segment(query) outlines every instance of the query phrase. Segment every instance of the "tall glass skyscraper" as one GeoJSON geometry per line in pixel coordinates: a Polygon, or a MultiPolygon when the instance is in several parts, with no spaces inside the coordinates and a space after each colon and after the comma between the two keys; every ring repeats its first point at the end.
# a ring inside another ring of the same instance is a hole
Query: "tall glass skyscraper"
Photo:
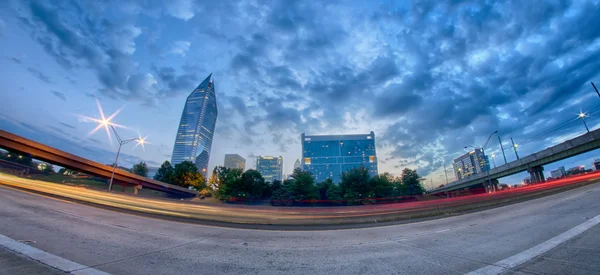
{"type": "Polygon", "coordinates": [[[193,161],[206,178],[213,136],[218,113],[213,79],[211,73],[187,98],[182,114],[176,137],[171,162],[172,166],[185,161],[193,161]]]}
{"type": "Polygon", "coordinates": [[[258,156],[256,164],[257,171],[259,171],[263,177],[266,182],[272,182],[275,180],[281,181],[283,178],[283,161],[281,156],[277,157],[271,156],[258,156]]]}
{"type": "Polygon", "coordinates": [[[340,183],[342,173],[358,167],[362,166],[368,169],[371,176],[376,176],[378,172],[374,131],[369,134],[359,135],[324,135],[308,136],[303,133],[301,136],[302,152],[302,169],[313,173],[316,182],[321,182],[330,177],[336,183],[340,183]]]}

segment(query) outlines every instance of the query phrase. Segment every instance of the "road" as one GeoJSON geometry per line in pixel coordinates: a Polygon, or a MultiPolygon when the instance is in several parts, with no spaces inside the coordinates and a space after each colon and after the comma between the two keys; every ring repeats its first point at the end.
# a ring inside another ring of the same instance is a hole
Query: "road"
{"type": "MultiPolygon", "coordinates": [[[[320,231],[278,231],[225,228],[163,220],[113,211],[37,195],[5,187],[0,187],[0,233],[15,240],[34,240],[30,245],[52,254],[101,271],[118,274],[314,274],[459,274],[471,272],[514,256],[548,241],[600,215],[600,183],[525,202],[468,214],[408,224],[369,228],[320,231]]],[[[543,271],[545,264],[534,264],[538,261],[550,261],[552,257],[544,257],[526,263],[521,271],[515,269],[508,272],[536,272],[536,267],[543,271]]],[[[595,256],[600,256],[597,246],[600,242],[598,234],[587,234],[587,243],[595,244],[595,256]]],[[[600,267],[592,262],[590,269],[599,271],[600,267]]],[[[547,253],[560,253],[561,246],[547,253]]],[[[598,232],[597,225],[586,232],[598,232]]],[[[590,262],[599,257],[583,257],[590,262]]]]}
{"type": "Polygon", "coordinates": [[[177,220],[191,220],[208,225],[222,225],[242,227],[249,229],[270,229],[275,226],[279,228],[286,227],[295,229],[304,226],[323,229],[358,227],[395,223],[418,218],[429,218],[436,216],[482,209],[550,194],[582,185],[589,184],[599,180],[600,173],[581,175],[581,176],[497,192],[443,199],[425,200],[388,204],[337,207],[292,207],[250,206],[225,204],[203,204],[198,202],[148,198],[107,192],[19,177],[0,173],[0,185],[4,185],[51,195],[110,208],[156,216],[166,217],[177,220]]]}

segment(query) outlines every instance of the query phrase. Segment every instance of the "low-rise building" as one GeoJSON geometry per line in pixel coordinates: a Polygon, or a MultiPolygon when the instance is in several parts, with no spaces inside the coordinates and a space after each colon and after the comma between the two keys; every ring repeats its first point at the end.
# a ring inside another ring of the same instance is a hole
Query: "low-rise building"
{"type": "Polygon", "coordinates": [[[555,179],[563,177],[567,174],[566,173],[564,166],[561,166],[556,169],[551,171],[551,177],[555,179]]]}

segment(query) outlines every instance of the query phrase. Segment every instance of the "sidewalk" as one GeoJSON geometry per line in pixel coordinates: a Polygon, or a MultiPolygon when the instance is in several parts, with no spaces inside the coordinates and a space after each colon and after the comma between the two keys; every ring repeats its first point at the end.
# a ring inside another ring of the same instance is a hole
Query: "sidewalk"
{"type": "Polygon", "coordinates": [[[33,274],[65,274],[65,273],[51,267],[38,262],[31,259],[27,257],[5,248],[0,245],[0,275],[7,275],[22,274],[26,275],[33,274]]]}

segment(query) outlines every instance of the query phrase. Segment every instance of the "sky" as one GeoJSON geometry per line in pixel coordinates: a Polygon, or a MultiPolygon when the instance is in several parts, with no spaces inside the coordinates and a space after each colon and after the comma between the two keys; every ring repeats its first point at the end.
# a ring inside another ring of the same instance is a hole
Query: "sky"
{"type": "MultiPolygon", "coordinates": [[[[256,155],[283,155],[285,174],[291,173],[294,161],[301,158],[300,134],[357,134],[375,131],[379,171],[399,175],[404,167],[415,169],[435,186],[444,183],[444,162],[453,181],[452,160],[466,152],[465,146],[483,147],[490,133],[497,131],[502,139],[508,161],[516,159],[510,143],[512,136],[522,157],[586,132],[582,122],[575,116],[584,111],[589,128],[600,127],[600,100],[589,82],[600,83],[600,1],[292,1],[195,1],[191,0],[47,1],[8,0],[0,2],[0,82],[0,128],[102,163],[112,163],[118,144],[103,131],[91,132],[96,125],[81,116],[100,117],[97,101],[107,115],[119,111],[112,121],[127,127],[118,129],[122,138],[148,136],[145,148],[124,145],[121,166],[144,160],[152,167],[170,159],[180,116],[187,96],[208,74],[213,73],[219,112],[208,169],[223,163],[225,153],[236,153],[246,158],[248,168],[254,168],[256,155]]],[[[546,173],[560,165],[584,165],[589,168],[599,152],[594,152],[546,166],[546,173]]],[[[498,140],[493,136],[485,151],[501,156],[498,140]]],[[[495,158],[497,165],[504,162],[500,156],[495,158]]],[[[513,181],[520,181],[524,175],[516,175],[513,181]]]]}

